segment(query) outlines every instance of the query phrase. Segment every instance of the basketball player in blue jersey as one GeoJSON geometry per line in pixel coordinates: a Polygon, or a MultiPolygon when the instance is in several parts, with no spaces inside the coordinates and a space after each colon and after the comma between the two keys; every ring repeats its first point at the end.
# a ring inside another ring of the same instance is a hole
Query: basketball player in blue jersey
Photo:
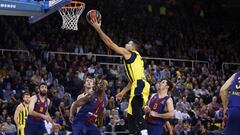
{"type": "Polygon", "coordinates": [[[47,97],[47,85],[44,83],[43,83],[38,86],[39,94],[32,96],[30,100],[29,109],[29,114],[27,120],[26,119],[25,135],[47,135],[47,132],[45,127],[44,120],[48,120],[47,121],[52,123],[54,127],[58,127],[61,126],[57,124],[53,121],[48,112],[48,108],[50,101],[47,97]]]}
{"type": "Polygon", "coordinates": [[[73,135],[101,135],[100,129],[99,128],[101,128],[103,123],[103,111],[107,104],[107,97],[105,93],[105,90],[107,86],[108,85],[104,84],[104,81],[99,81],[96,86],[96,91],[92,91],[88,93],[83,97],[74,102],[72,106],[72,113],[75,113],[78,107],[82,107],[81,108],[76,114],[73,121],[72,125],[73,135]],[[96,125],[96,120],[99,120],[98,125],[98,127],[96,125]]]}
{"type": "Polygon", "coordinates": [[[220,91],[220,95],[223,103],[224,115],[224,120],[227,120],[226,125],[226,134],[229,135],[240,135],[240,72],[237,72],[230,77],[221,88],[220,91]]]}
{"type": "Polygon", "coordinates": [[[163,128],[166,122],[167,122],[166,119],[173,118],[174,114],[174,110],[172,98],[168,96],[168,91],[170,91],[173,87],[172,81],[164,79],[159,84],[158,92],[152,95],[148,102],[148,104],[149,105],[145,106],[144,110],[146,113],[146,118],[147,125],[148,135],[162,135],[163,133],[163,128]]]}
{"type": "MultiPolygon", "coordinates": [[[[85,80],[84,83],[84,92],[79,95],[78,94],[77,100],[78,100],[86,95],[88,94],[86,93],[91,93],[93,90],[94,78],[90,76],[87,75],[84,80],[85,80]]],[[[70,109],[70,118],[69,116],[70,122],[73,122],[73,116],[74,118],[73,114],[74,114],[80,110],[81,106],[80,105],[77,109],[76,107],[76,110],[73,110],[73,103],[70,109]]]]}
{"type": "Polygon", "coordinates": [[[146,80],[146,79],[144,71],[144,63],[141,56],[138,52],[139,44],[137,41],[129,41],[125,46],[125,48],[117,46],[102,30],[101,27],[101,22],[98,22],[96,18],[92,18],[90,23],[95,29],[98,33],[101,38],[108,47],[118,53],[122,55],[124,59],[123,62],[124,62],[124,66],[129,82],[125,88],[119,93],[116,95],[116,99],[121,100],[125,94],[129,91],[130,91],[130,96],[128,110],[128,127],[130,134],[137,134],[141,133],[143,135],[147,135],[147,129],[145,121],[143,117],[143,108],[146,104],[150,91],[150,85],[146,80]]]}

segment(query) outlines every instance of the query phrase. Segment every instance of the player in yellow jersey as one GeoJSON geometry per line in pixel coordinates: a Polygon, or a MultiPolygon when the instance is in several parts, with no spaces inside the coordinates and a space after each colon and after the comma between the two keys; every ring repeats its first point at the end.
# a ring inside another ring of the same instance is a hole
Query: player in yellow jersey
{"type": "Polygon", "coordinates": [[[28,115],[28,108],[30,101],[30,94],[28,92],[24,92],[26,93],[23,93],[23,102],[18,105],[15,112],[14,117],[14,122],[16,123],[17,127],[17,131],[18,135],[24,135],[24,130],[26,123],[26,119],[28,115]]]}
{"type": "Polygon", "coordinates": [[[144,63],[141,56],[138,52],[139,44],[137,41],[129,41],[125,46],[125,48],[117,46],[102,30],[101,27],[101,22],[97,22],[97,18],[92,18],[89,22],[95,29],[98,33],[101,38],[108,47],[118,53],[122,55],[124,59],[124,65],[126,73],[128,77],[129,81],[128,85],[119,93],[116,96],[117,99],[121,100],[124,95],[130,90],[130,95],[128,111],[128,117],[129,127],[128,127],[130,134],[135,134],[140,133],[143,135],[147,135],[146,124],[143,117],[143,106],[145,106],[146,102],[147,102],[150,90],[150,86],[146,79],[144,72],[144,63]]]}

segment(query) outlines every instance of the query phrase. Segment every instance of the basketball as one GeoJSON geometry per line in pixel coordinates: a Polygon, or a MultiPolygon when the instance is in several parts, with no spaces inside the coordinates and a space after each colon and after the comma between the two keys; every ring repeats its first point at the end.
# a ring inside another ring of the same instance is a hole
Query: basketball
{"type": "Polygon", "coordinates": [[[88,22],[91,22],[91,18],[92,20],[95,16],[97,19],[99,23],[101,20],[101,15],[99,11],[97,10],[91,10],[87,13],[86,18],[88,22]]]}

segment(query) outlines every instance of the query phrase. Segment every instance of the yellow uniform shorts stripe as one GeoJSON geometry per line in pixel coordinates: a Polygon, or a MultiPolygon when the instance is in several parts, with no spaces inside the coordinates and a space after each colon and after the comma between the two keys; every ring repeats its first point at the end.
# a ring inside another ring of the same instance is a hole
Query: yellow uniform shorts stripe
{"type": "Polygon", "coordinates": [[[18,130],[17,134],[18,132],[18,135],[24,135],[24,130],[25,126],[23,124],[21,130],[18,130]]]}

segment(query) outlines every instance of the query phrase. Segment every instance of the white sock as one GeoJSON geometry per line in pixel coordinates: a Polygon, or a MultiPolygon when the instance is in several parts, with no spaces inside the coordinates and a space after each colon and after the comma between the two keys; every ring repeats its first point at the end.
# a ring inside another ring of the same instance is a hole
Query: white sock
{"type": "Polygon", "coordinates": [[[148,135],[148,133],[146,129],[142,130],[141,131],[141,135],[148,135]]]}

